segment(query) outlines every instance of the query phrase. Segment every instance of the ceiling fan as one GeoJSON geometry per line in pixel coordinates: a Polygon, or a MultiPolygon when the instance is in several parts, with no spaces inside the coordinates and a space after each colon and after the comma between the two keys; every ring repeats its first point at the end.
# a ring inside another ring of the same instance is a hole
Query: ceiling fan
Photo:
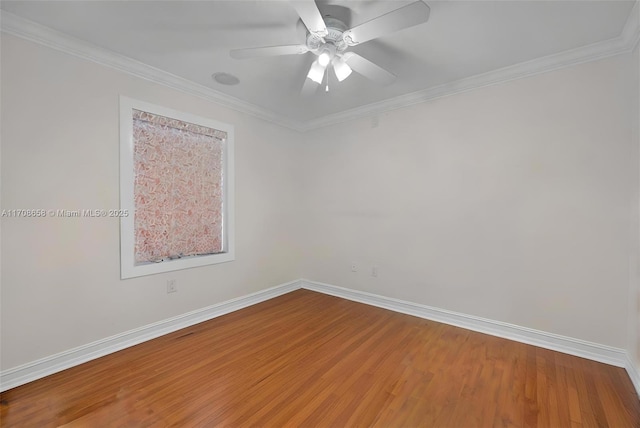
{"type": "Polygon", "coordinates": [[[341,20],[327,15],[323,18],[314,0],[296,0],[291,2],[308,31],[305,44],[260,47],[230,50],[230,56],[236,59],[243,59],[273,56],[313,53],[318,58],[312,63],[302,92],[308,92],[311,88],[321,84],[326,76],[328,89],[328,72],[331,67],[340,83],[354,71],[382,85],[388,85],[396,79],[395,75],[354,52],[348,51],[349,48],[396,31],[411,27],[425,22],[429,19],[430,8],[422,1],[417,1],[387,13],[350,29],[341,20]]]}

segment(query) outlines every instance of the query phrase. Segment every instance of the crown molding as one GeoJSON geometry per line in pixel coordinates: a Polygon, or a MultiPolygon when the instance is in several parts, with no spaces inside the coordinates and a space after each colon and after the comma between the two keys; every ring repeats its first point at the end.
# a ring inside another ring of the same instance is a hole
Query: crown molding
{"type": "Polygon", "coordinates": [[[640,38],[640,0],[636,0],[633,8],[620,35],[614,38],[509,66],[441,85],[378,102],[351,109],[306,122],[304,131],[315,129],[390,111],[452,95],[480,88],[536,75],[602,59],[613,56],[632,52],[640,38]]]}
{"type": "Polygon", "coordinates": [[[625,42],[628,45],[629,51],[633,51],[640,40],[640,0],[636,0],[620,36],[625,42]]]}
{"type": "Polygon", "coordinates": [[[495,70],[378,102],[339,112],[304,122],[295,120],[164,71],[117,53],[110,51],[4,11],[1,12],[1,31],[132,75],[182,92],[196,96],[223,106],[299,132],[303,132],[386,112],[456,94],[552,71],[631,52],[640,40],[640,0],[636,0],[632,10],[620,35],[614,38],[495,70]]]}
{"type": "Polygon", "coordinates": [[[287,118],[255,105],[159,69],[128,57],[97,46],[5,11],[0,13],[0,30],[5,33],[10,34],[71,55],[82,58],[143,79],[192,95],[281,126],[300,131],[303,127],[302,123],[287,118]]]}

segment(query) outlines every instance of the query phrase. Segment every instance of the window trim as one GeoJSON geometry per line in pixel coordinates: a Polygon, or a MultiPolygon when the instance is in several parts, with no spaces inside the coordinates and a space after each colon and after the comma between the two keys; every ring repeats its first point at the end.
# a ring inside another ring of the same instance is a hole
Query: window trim
{"type": "Polygon", "coordinates": [[[121,279],[125,279],[226,262],[235,260],[234,185],[234,129],[233,125],[198,116],[120,95],[120,210],[128,210],[129,215],[120,219],[120,245],[121,279]],[[223,153],[223,214],[222,231],[224,251],[220,253],[200,256],[193,256],[155,263],[141,264],[135,264],[135,243],[134,222],[135,216],[134,183],[135,178],[134,166],[133,115],[134,109],[143,111],[227,132],[227,137],[223,153]]]}

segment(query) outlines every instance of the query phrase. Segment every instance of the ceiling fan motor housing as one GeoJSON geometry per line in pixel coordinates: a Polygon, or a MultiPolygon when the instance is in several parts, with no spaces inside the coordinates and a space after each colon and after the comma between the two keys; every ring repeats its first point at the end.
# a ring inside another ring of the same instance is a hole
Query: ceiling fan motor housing
{"type": "Polygon", "coordinates": [[[306,45],[310,51],[319,56],[327,47],[332,52],[335,48],[335,53],[340,54],[346,50],[348,46],[346,42],[343,39],[343,33],[347,30],[347,26],[341,21],[335,18],[329,16],[325,16],[324,21],[326,25],[328,33],[324,38],[314,33],[309,33],[306,41],[306,45]]]}

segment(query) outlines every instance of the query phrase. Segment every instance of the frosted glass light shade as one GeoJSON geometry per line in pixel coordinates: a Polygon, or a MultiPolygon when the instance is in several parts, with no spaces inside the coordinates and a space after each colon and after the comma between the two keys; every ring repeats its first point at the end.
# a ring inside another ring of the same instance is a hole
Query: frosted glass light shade
{"type": "Polygon", "coordinates": [[[340,60],[334,60],[333,67],[334,65],[334,70],[337,78],[339,82],[341,82],[347,78],[352,72],[352,70],[344,61],[340,60]]]}
{"type": "Polygon", "coordinates": [[[307,76],[310,79],[315,82],[319,84],[321,84],[323,79],[324,73],[326,66],[322,66],[317,59],[312,65],[307,76]]]}
{"type": "Polygon", "coordinates": [[[319,55],[318,60],[319,64],[324,67],[326,67],[329,63],[331,59],[331,56],[328,51],[324,51],[323,53],[319,55]]]}

